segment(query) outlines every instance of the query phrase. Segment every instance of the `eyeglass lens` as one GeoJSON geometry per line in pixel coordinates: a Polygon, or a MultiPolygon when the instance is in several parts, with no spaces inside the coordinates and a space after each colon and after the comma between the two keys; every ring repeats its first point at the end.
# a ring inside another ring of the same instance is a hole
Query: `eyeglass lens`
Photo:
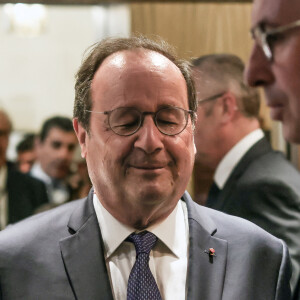
{"type": "Polygon", "coordinates": [[[145,115],[150,114],[154,114],[154,121],[156,125],[160,132],[167,135],[174,135],[178,134],[183,131],[187,124],[187,113],[185,110],[178,108],[165,108],[161,109],[155,113],[148,113],[146,112],[142,113],[137,110],[133,108],[117,108],[109,113],[109,124],[111,128],[116,134],[125,136],[133,134],[142,126],[143,120],[145,115]]]}

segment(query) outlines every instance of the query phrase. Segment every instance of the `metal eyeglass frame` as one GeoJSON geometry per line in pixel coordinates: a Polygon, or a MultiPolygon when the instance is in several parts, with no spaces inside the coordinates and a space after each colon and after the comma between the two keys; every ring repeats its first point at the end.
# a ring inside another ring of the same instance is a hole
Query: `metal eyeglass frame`
{"type": "Polygon", "coordinates": [[[110,117],[111,113],[118,109],[123,108],[127,108],[125,107],[119,107],[115,109],[108,111],[99,112],[88,110],[84,110],[87,112],[98,114],[104,114],[108,116],[108,123],[111,130],[116,134],[120,136],[130,136],[137,132],[142,126],[146,115],[152,115],[154,123],[158,130],[163,134],[169,136],[174,136],[180,134],[186,127],[188,123],[188,115],[192,116],[195,112],[191,110],[186,110],[182,108],[174,106],[168,106],[170,107],[165,107],[160,109],[155,112],[141,112],[137,109],[133,108],[128,108],[136,111],[141,115],[139,124],[135,130],[129,134],[121,134],[114,131],[110,123],[110,117]],[[161,130],[157,124],[156,117],[158,113],[162,110],[167,109],[171,109],[169,108],[177,109],[183,111],[185,114],[186,125],[178,132],[174,134],[168,134],[161,130]]]}
{"type": "Polygon", "coordinates": [[[205,103],[203,102],[208,102],[214,100],[223,96],[226,92],[222,92],[222,93],[217,94],[203,99],[197,100],[198,104],[205,103]]]}
{"type": "Polygon", "coordinates": [[[268,43],[268,37],[274,35],[281,33],[285,33],[284,32],[297,27],[300,27],[300,20],[298,20],[293,22],[273,29],[265,30],[261,24],[255,27],[250,30],[253,40],[257,42],[261,47],[268,61],[272,61],[273,59],[273,55],[272,50],[269,44],[268,43]]]}

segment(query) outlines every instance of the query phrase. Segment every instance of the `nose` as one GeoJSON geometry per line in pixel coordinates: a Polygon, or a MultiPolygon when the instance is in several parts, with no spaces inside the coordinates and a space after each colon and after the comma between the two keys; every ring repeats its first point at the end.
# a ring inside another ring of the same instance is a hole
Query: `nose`
{"type": "Polygon", "coordinates": [[[59,149],[59,153],[58,154],[60,159],[65,160],[69,160],[70,158],[70,152],[67,147],[63,147],[63,146],[59,149]]]}
{"type": "Polygon", "coordinates": [[[268,60],[264,54],[263,51],[260,46],[255,43],[254,43],[247,66],[244,74],[245,80],[251,87],[265,86],[271,83],[274,79],[274,78],[271,67],[272,62],[268,61],[268,60]]]}
{"type": "Polygon", "coordinates": [[[163,145],[162,141],[163,135],[158,129],[155,124],[152,115],[147,115],[149,116],[145,116],[144,121],[142,126],[136,134],[137,134],[137,138],[136,138],[134,146],[144,151],[145,153],[150,154],[157,152],[162,149],[164,145],[163,145]]]}

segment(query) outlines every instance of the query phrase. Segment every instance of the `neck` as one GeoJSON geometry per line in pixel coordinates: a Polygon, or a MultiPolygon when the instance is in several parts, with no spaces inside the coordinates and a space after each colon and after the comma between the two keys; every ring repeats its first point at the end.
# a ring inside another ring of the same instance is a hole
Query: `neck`
{"type": "Polygon", "coordinates": [[[178,201],[171,203],[167,206],[165,202],[155,205],[131,205],[129,208],[129,204],[127,201],[123,207],[122,204],[116,205],[110,202],[104,201],[102,199],[98,193],[96,193],[98,198],[102,205],[112,216],[125,225],[138,230],[142,230],[161,222],[169,216],[177,205],[178,201]]]}
{"type": "Polygon", "coordinates": [[[239,141],[252,132],[260,127],[258,120],[254,118],[248,118],[242,117],[236,120],[236,121],[229,124],[227,126],[223,128],[222,137],[223,137],[220,141],[220,149],[224,150],[219,152],[222,154],[220,155],[216,165],[217,166],[222,159],[239,141]]]}

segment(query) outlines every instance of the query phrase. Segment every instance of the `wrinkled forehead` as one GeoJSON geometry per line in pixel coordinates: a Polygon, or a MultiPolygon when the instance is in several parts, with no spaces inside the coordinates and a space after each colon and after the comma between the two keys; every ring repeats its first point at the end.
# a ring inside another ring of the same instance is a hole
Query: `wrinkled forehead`
{"type": "Polygon", "coordinates": [[[286,24],[300,19],[300,0],[254,0],[252,12],[252,27],[262,23],[272,26],[278,26],[286,24]]]}
{"type": "MultiPolygon", "coordinates": [[[[175,64],[162,54],[150,50],[140,49],[136,49],[117,52],[107,57],[96,72],[91,85],[91,93],[93,103],[101,103],[96,99],[114,99],[120,102],[127,100],[131,98],[133,99],[144,96],[148,98],[151,95],[157,99],[180,99],[188,103],[187,85],[183,75],[180,70],[175,64]]],[[[105,102],[101,101],[102,105],[105,102]]]]}

